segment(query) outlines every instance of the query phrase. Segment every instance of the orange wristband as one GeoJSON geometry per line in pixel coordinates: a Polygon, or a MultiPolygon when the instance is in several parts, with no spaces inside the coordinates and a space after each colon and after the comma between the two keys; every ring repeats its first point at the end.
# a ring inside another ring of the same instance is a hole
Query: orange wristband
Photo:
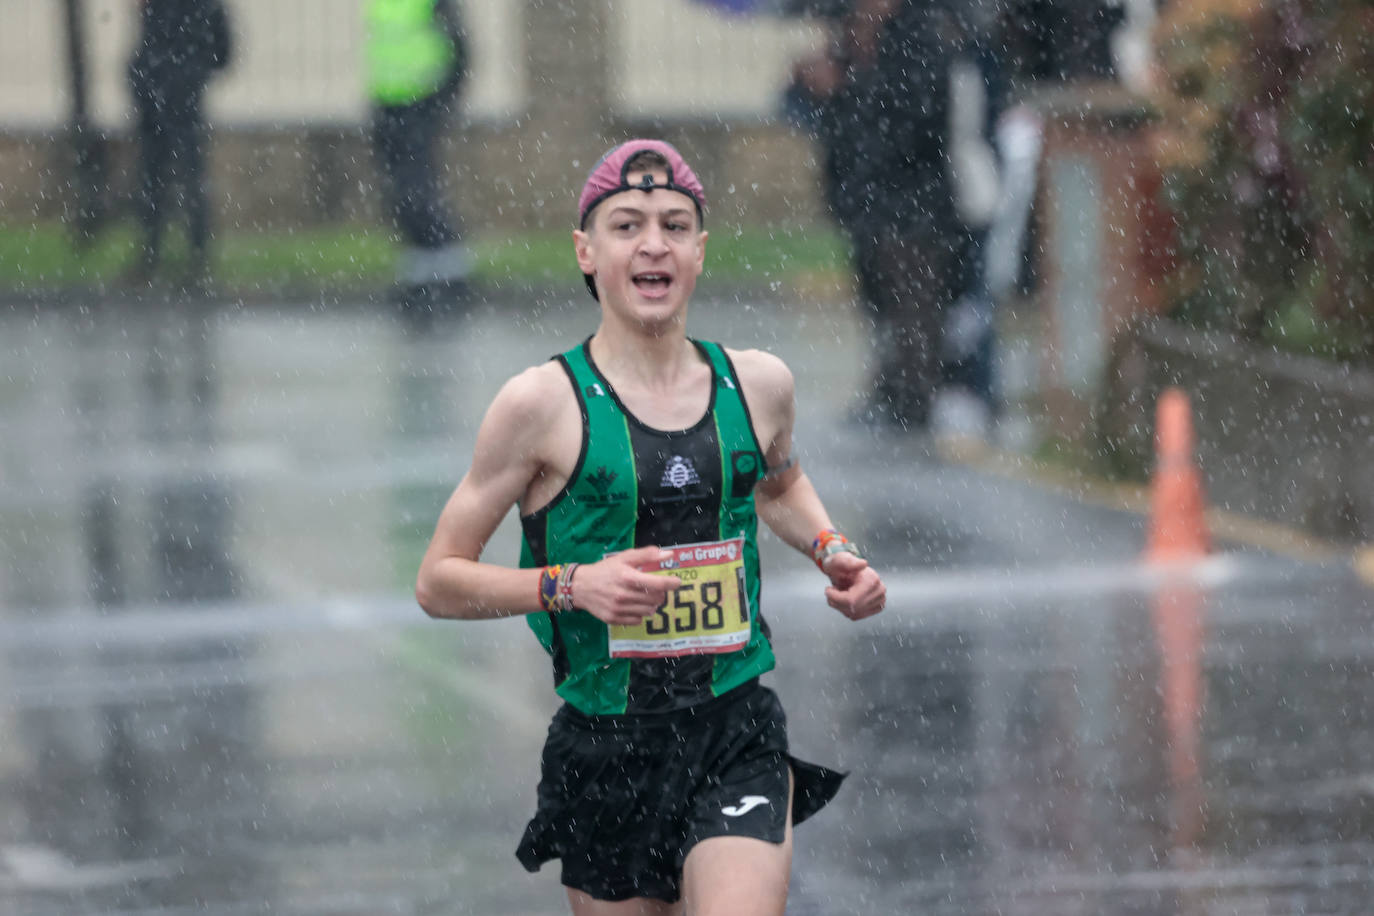
{"type": "Polygon", "coordinates": [[[861,556],[860,550],[842,534],[832,528],[826,528],[821,530],[812,543],[811,555],[818,568],[823,569],[824,560],[835,554],[843,552],[861,556]]]}

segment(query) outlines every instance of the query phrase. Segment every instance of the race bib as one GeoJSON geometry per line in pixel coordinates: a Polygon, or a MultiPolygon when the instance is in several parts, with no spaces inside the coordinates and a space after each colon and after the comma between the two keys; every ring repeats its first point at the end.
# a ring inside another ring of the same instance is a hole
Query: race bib
{"type": "Polygon", "coordinates": [[[655,613],[636,626],[615,625],[609,626],[609,651],[612,658],[646,658],[673,657],[694,654],[716,654],[736,651],[748,644],[751,633],[751,616],[745,587],[744,538],[738,537],[729,540],[674,546],[671,557],[641,569],[649,573],[678,576],[682,584],[666,597],[655,613]]]}

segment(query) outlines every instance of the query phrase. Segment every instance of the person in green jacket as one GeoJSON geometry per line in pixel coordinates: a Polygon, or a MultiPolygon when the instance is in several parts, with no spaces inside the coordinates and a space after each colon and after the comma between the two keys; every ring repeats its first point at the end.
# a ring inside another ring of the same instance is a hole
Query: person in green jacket
{"type": "Polygon", "coordinates": [[[542,758],[537,808],[516,853],[530,872],[558,857],[573,914],[715,912],[784,913],[790,874],[793,827],[831,801],[844,775],[791,756],[783,707],[760,678],[776,664],[761,599],[757,521],[816,561],[829,605],[856,621],[881,612],[887,596],[881,577],[834,527],[814,487],[792,455],[794,381],[788,366],[768,352],[728,348],[686,335],[688,303],[705,258],[704,189],[676,149],[660,140],[632,140],[609,151],[593,169],[581,193],[574,255],[602,314],[596,333],[561,355],[513,376],[497,393],[480,427],[471,466],[443,508],[417,577],[416,600],[434,618],[481,619],[523,615],[550,657],[555,691],[564,700],[551,725],[542,758]],[[511,507],[518,506],[523,535],[518,567],[482,559],[483,549],[511,507]]]}
{"type": "Polygon", "coordinates": [[[395,297],[405,306],[427,311],[464,297],[472,258],[462,239],[458,220],[445,199],[436,168],[438,139],[458,105],[467,69],[466,39],[459,12],[452,0],[369,0],[366,8],[368,89],[373,109],[373,148],[383,179],[385,202],[405,245],[398,265],[395,297]]]}

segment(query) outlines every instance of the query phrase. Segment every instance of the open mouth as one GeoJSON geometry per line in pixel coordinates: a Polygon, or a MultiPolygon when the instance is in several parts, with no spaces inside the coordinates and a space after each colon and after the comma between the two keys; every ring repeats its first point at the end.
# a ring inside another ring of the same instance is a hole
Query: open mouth
{"type": "Polygon", "coordinates": [[[634,274],[632,279],[634,286],[639,290],[647,295],[654,296],[660,296],[667,292],[671,284],[671,278],[667,273],[652,271],[634,274]]]}

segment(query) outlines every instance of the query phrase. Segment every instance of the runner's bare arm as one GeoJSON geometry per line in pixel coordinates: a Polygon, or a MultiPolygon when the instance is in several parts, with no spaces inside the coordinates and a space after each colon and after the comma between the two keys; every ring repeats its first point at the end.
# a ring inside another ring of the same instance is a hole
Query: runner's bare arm
{"type": "Polygon", "coordinates": [[[790,370],[782,360],[763,350],[730,351],[750,409],[756,433],[763,448],[769,473],[755,488],[756,509],[761,519],[784,541],[799,550],[809,553],[811,541],[821,529],[831,526],[830,518],[805,472],[792,456],[795,409],[794,379],[790,370]]]}
{"type": "MultiPolygon", "coordinates": [[[[417,575],[416,599],[426,613],[435,618],[488,619],[540,611],[538,569],[519,569],[480,561],[481,553],[506,514],[527,494],[539,475],[550,473],[547,437],[559,414],[577,408],[561,368],[549,363],[527,370],[509,381],[495,397],[480,427],[471,465],[442,511],[417,575]]],[[[636,567],[658,558],[657,548],[641,548],[578,569],[572,586],[576,604],[611,623],[636,623],[654,612],[665,593],[678,585],[675,577],[651,576],[636,567]]]]}
{"type": "MultiPolygon", "coordinates": [[[[768,468],[780,470],[765,477],[755,488],[756,512],[780,539],[809,556],[813,539],[822,529],[833,527],[822,500],[800,464],[791,461],[795,412],[795,383],[791,372],[781,360],[759,350],[730,353],[753,414],[755,430],[764,448],[768,468]]],[[[823,571],[832,581],[825,594],[830,605],[855,620],[870,616],[884,609],[886,593],[880,576],[862,559],[852,554],[840,553],[827,558],[823,571]]]]}
{"type": "Polygon", "coordinates": [[[541,438],[547,429],[546,415],[557,380],[546,365],[528,369],[507,382],[493,400],[479,428],[471,465],[443,508],[418,572],[415,594],[420,605],[431,617],[471,619],[495,618],[539,610],[539,569],[515,569],[478,561],[483,550],[504,517],[518,501],[544,467],[540,454],[541,438]]]}

